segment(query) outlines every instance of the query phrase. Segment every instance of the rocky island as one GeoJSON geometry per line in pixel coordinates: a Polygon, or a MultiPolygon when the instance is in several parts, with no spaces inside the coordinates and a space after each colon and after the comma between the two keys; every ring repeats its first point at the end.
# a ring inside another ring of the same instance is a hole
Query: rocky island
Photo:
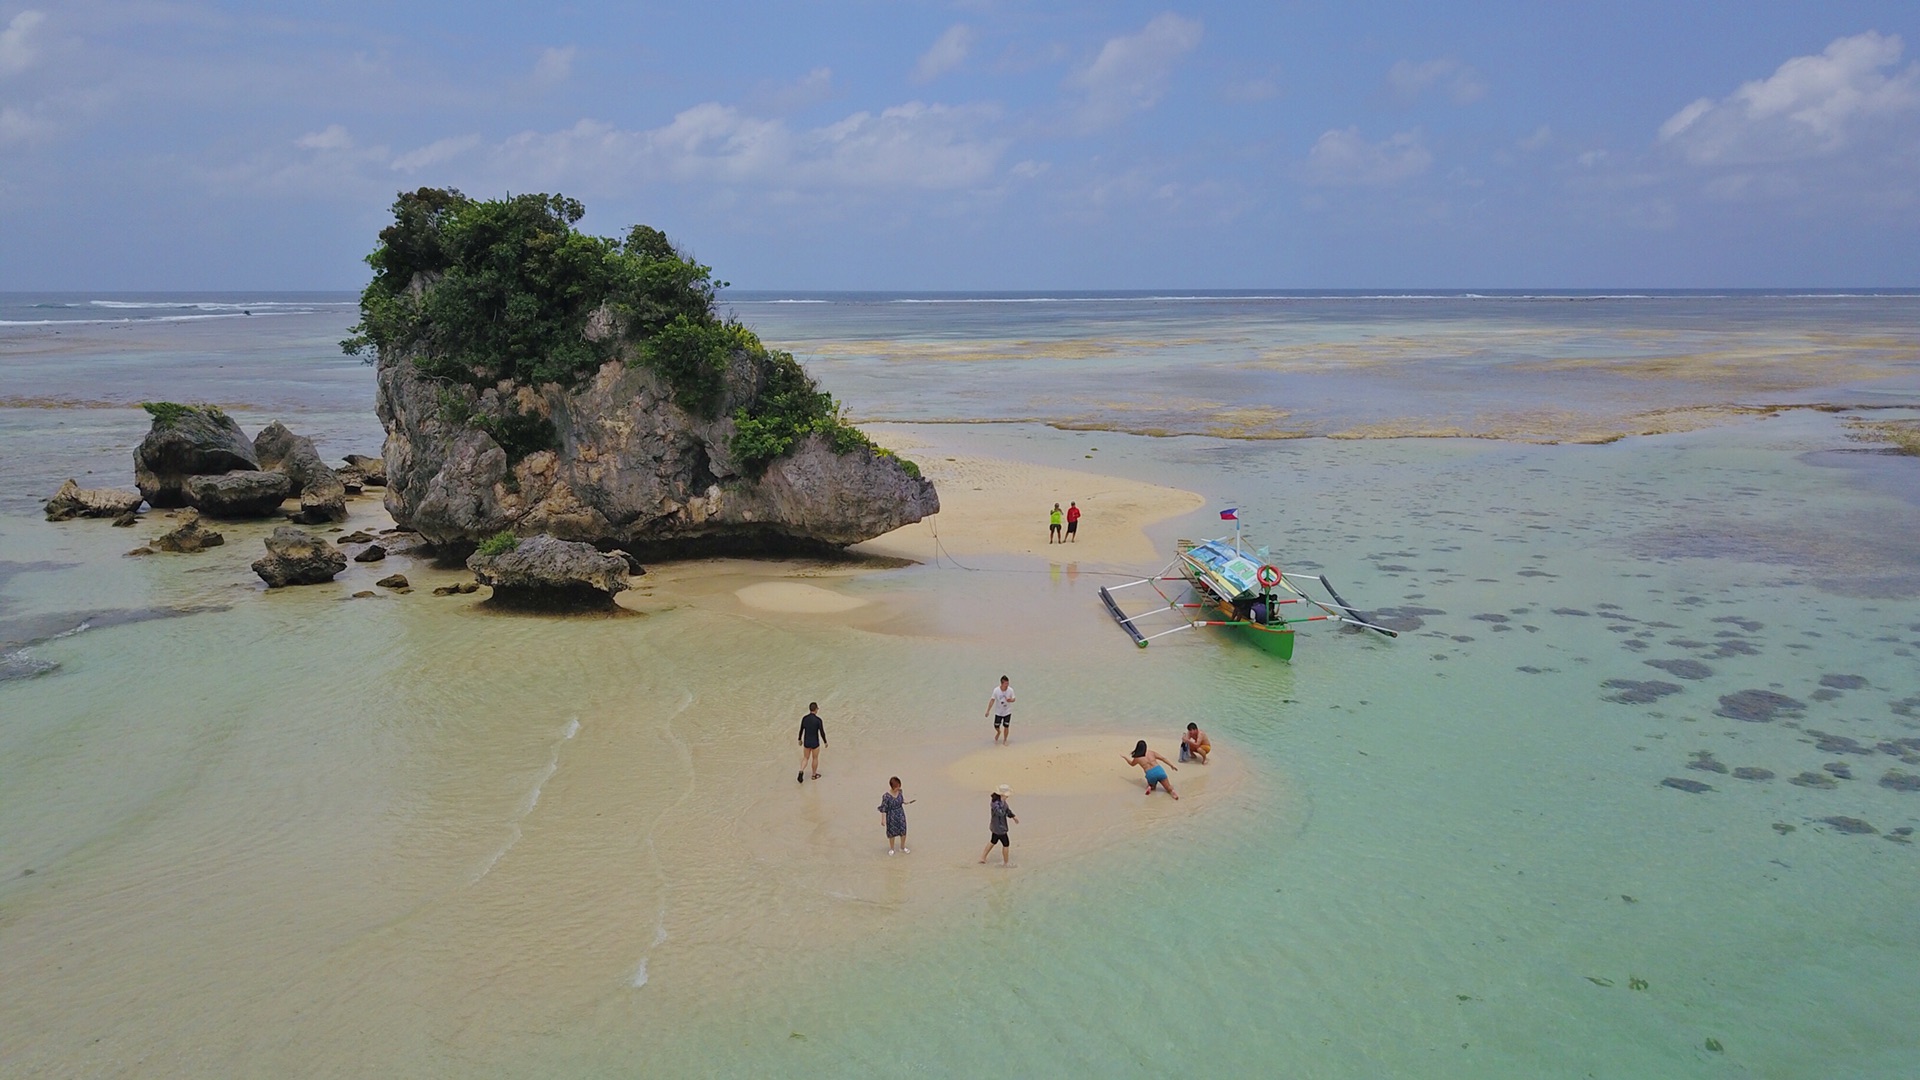
{"type": "Polygon", "coordinates": [[[385,429],[386,505],[396,522],[458,558],[501,532],[552,537],[641,554],[693,555],[835,548],[857,543],[938,512],[938,494],[913,464],[870,442],[789,354],[766,348],[749,328],[717,315],[711,271],[683,255],[656,229],[638,225],[619,241],[576,232],[583,206],[562,196],[530,195],[481,202],[449,190],[423,189],[401,196],[369,262],[376,271],[361,300],[361,321],[343,347],[377,364],[377,409],[385,429]]]}

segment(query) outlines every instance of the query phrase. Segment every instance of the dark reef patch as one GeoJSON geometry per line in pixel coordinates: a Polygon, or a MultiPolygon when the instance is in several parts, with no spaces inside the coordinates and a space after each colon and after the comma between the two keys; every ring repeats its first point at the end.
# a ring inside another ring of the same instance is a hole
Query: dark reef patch
{"type": "Polygon", "coordinates": [[[1591,613],[1585,610],[1574,608],[1561,607],[1551,609],[1554,614],[1566,616],[1583,617],[1590,617],[1591,613]]]}
{"type": "Polygon", "coordinates": [[[1819,680],[1821,686],[1838,690],[1849,690],[1865,688],[1869,682],[1862,676],[1847,674],[1825,674],[1819,680]]]}
{"type": "Polygon", "coordinates": [[[1843,816],[1831,816],[1819,819],[1843,834],[1856,835],[1873,834],[1879,832],[1875,827],[1861,819],[1843,816]]]}
{"type": "Polygon", "coordinates": [[[1729,773],[1729,768],[1723,763],[1719,762],[1711,752],[1705,750],[1693,752],[1691,761],[1686,765],[1690,769],[1711,772],[1723,775],[1729,773]]]}
{"type": "Polygon", "coordinates": [[[1655,680],[1647,681],[1620,679],[1609,679],[1602,684],[1604,688],[1616,691],[1603,700],[1624,704],[1644,704],[1653,702],[1670,695],[1682,692],[1682,687],[1673,683],[1655,680]]]}
{"type": "Polygon", "coordinates": [[[1804,771],[1797,776],[1790,779],[1789,783],[1797,786],[1820,789],[1832,789],[1838,787],[1838,782],[1832,777],[1822,773],[1804,771]]]}
{"type": "Polygon", "coordinates": [[[1880,786],[1896,791],[1909,792],[1920,791],[1920,775],[1909,774],[1898,770],[1890,770],[1878,780],[1880,786]]]}
{"type": "Polygon", "coordinates": [[[1756,767],[1749,766],[1735,768],[1731,775],[1737,779],[1752,781],[1766,781],[1774,778],[1775,774],[1770,770],[1763,767],[1756,767]]]}
{"type": "Polygon", "coordinates": [[[1796,699],[1769,690],[1747,689],[1720,697],[1716,715],[1741,721],[1762,723],[1772,721],[1778,716],[1796,717],[1804,713],[1805,705],[1796,699]]]}
{"type": "Polygon", "coordinates": [[[1669,777],[1660,781],[1662,786],[1690,793],[1702,793],[1716,790],[1710,785],[1699,781],[1683,778],[1669,777]]]}
{"type": "Polygon", "coordinates": [[[1684,658],[1677,659],[1650,659],[1643,661],[1646,665],[1664,670],[1676,677],[1687,680],[1698,680],[1705,679],[1713,675],[1713,669],[1700,661],[1684,658]]]}

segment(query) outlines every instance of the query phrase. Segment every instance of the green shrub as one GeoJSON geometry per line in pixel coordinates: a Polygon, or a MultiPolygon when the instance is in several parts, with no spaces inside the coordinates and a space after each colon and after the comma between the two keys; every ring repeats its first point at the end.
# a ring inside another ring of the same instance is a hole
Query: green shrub
{"type": "Polygon", "coordinates": [[[142,402],[141,407],[163,428],[171,428],[187,416],[194,413],[202,413],[218,421],[226,419],[224,412],[218,406],[208,405],[190,405],[171,402],[142,402]]]}
{"type": "Polygon", "coordinates": [[[511,531],[503,531],[481,542],[476,549],[476,554],[485,557],[497,556],[517,549],[519,540],[511,531]]]}
{"type": "MultiPolygon", "coordinates": [[[[822,433],[837,454],[876,449],[867,437],[841,417],[838,406],[788,353],[768,350],[748,327],[716,316],[712,272],[683,254],[658,229],[636,224],[621,241],[578,233],[583,204],[564,196],[539,194],[478,201],[451,189],[422,188],[395,199],[394,218],[367,259],[375,274],[361,295],[361,318],[341,347],[354,355],[405,354],[423,373],[458,385],[485,386],[505,380],[528,385],[577,383],[621,351],[659,375],[678,406],[711,420],[726,399],[728,370],[742,353],[757,370],[760,391],[734,411],[733,457],[753,478],[807,435],[822,433]],[[587,321],[603,308],[613,315],[624,339],[588,340],[587,321]]],[[[483,415],[451,384],[440,391],[438,416],[446,423],[485,429],[514,461],[555,445],[555,431],[546,419],[513,413],[500,417],[483,415]]]]}

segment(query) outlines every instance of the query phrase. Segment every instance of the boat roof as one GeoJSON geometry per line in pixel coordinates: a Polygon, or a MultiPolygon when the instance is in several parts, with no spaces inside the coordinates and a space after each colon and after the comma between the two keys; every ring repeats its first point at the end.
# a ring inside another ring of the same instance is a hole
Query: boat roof
{"type": "Polygon", "coordinates": [[[1262,590],[1258,582],[1258,565],[1226,540],[1210,540],[1197,543],[1181,554],[1181,558],[1214,589],[1217,594],[1228,599],[1236,599],[1242,596],[1259,594],[1262,590]]]}

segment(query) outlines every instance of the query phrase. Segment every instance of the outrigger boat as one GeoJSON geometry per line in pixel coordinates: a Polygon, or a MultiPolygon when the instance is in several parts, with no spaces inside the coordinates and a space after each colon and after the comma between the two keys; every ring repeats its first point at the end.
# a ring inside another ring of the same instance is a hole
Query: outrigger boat
{"type": "Polygon", "coordinates": [[[1378,625],[1372,617],[1345,602],[1324,575],[1288,573],[1265,561],[1266,549],[1252,555],[1241,548],[1236,516],[1235,536],[1203,541],[1178,540],[1175,560],[1153,576],[1098,590],[1111,616],[1141,649],[1159,637],[1204,626],[1232,628],[1268,653],[1290,661],[1294,648],[1296,625],[1322,621],[1350,624],[1396,639],[1398,632],[1378,625]],[[1136,615],[1126,615],[1112,593],[1143,585],[1151,587],[1165,605],[1136,615]],[[1140,619],[1167,615],[1180,619],[1180,625],[1145,632],[1139,624],[1140,619]],[[1182,582],[1189,588],[1169,594],[1162,582],[1182,582]],[[1316,583],[1329,599],[1320,600],[1306,590],[1316,583]]]}

